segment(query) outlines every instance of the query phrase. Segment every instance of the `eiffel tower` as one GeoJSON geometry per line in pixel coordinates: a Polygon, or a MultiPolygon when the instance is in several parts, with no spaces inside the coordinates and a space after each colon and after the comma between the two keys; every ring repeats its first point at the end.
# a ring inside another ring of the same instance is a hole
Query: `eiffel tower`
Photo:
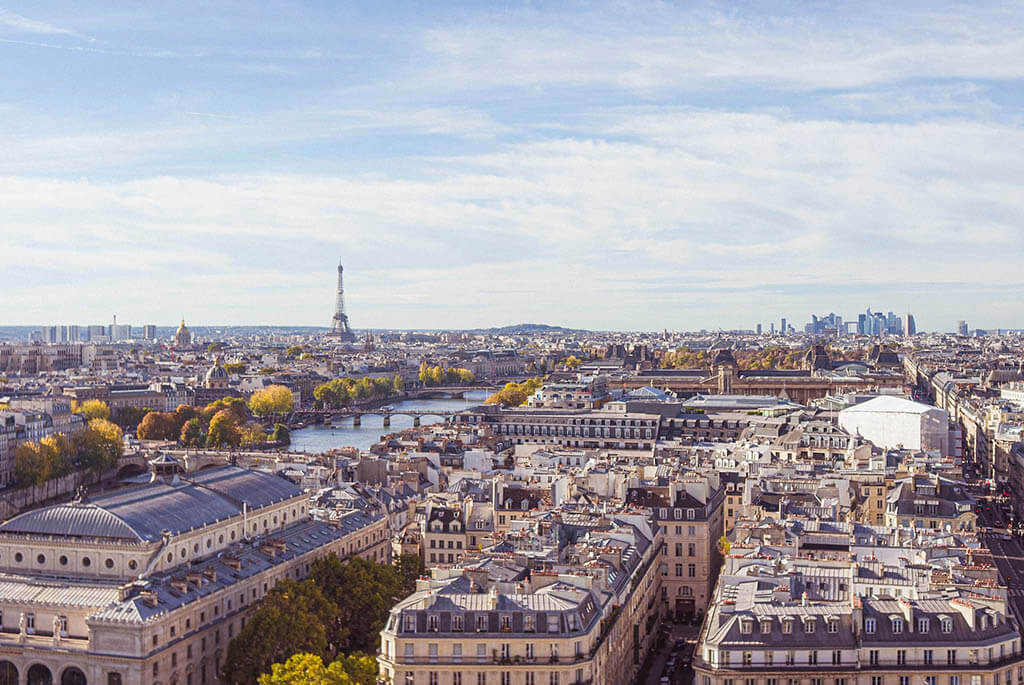
{"type": "Polygon", "coordinates": [[[331,332],[327,334],[344,342],[351,342],[355,341],[355,336],[350,327],[349,320],[345,310],[344,301],[343,278],[343,268],[339,258],[338,270],[337,289],[335,312],[332,318],[331,332]]]}

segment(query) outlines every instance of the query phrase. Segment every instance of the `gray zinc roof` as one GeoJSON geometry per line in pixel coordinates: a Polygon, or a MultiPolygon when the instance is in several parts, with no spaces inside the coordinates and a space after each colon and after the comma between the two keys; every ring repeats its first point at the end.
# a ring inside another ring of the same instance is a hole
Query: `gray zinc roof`
{"type": "Polygon", "coordinates": [[[241,514],[242,502],[255,509],[302,493],[296,486],[276,476],[234,467],[224,467],[199,473],[192,482],[185,481],[172,485],[156,482],[120,491],[83,503],[65,503],[26,512],[0,525],[0,533],[13,534],[44,535],[150,542],[159,540],[163,530],[178,534],[241,514]]]}

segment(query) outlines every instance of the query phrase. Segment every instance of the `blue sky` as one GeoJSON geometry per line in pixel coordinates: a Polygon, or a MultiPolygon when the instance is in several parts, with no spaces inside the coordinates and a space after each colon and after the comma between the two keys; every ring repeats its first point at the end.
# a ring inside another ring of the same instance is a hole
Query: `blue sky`
{"type": "Polygon", "coordinates": [[[599,329],[732,328],[833,311],[849,317],[866,308],[914,312],[921,328],[951,330],[962,317],[973,327],[1024,326],[1024,153],[1022,103],[1024,7],[976,3],[421,3],[28,3],[0,5],[0,251],[3,277],[0,316],[6,324],[79,323],[110,320],[169,325],[183,315],[194,324],[329,324],[336,259],[344,259],[350,317],[355,327],[471,327],[535,321],[599,329]]]}

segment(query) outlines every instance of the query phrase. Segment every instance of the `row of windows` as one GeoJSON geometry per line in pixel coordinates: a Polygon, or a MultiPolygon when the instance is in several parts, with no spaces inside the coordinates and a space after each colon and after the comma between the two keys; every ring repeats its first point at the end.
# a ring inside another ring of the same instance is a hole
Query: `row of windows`
{"type": "MultiPolygon", "coordinates": [[[[490,649],[488,643],[478,643],[476,647],[476,662],[485,663],[494,658],[505,660],[515,657],[522,657],[531,662],[537,659],[536,649],[534,643],[526,643],[523,647],[523,655],[513,655],[511,643],[502,643],[498,650],[490,649]]],[[[430,663],[436,663],[439,658],[439,643],[429,643],[428,648],[428,659],[430,663]]],[[[453,661],[459,663],[463,657],[463,646],[460,642],[451,645],[452,652],[451,656],[453,661]]],[[[404,659],[411,661],[415,659],[415,643],[410,641],[405,643],[404,659]]],[[[560,657],[558,644],[549,644],[549,654],[543,656],[553,663],[560,657]]],[[[584,643],[578,640],[574,645],[573,653],[575,658],[580,658],[584,656],[584,643]]],[[[386,643],[385,648],[385,655],[390,657],[390,643],[386,643]]]]}
{"type": "MultiPolygon", "coordinates": [[[[546,617],[546,627],[548,633],[556,633],[560,631],[560,613],[548,613],[546,617]]],[[[537,614],[525,612],[522,616],[524,632],[532,632],[537,630],[537,614]]],[[[475,625],[477,632],[486,632],[489,628],[489,614],[478,611],[475,615],[475,625]]],[[[506,632],[513,630],[513,614],[499,614],[499,630],[506,632]]],[[[454,612],[451,616],[451,631],[459,632],[464,630],[464,614],[454,612]]],[[[410,613],[404,615],[404,632],[416,632],[417,618],[415,614],[410,613]]],[[[439,615],[435,613],[428,613],[427,618],[427,630],[436,632],[439,628],[439,615]]],[[[578,614],[571,612],[567,616],[570,631],[576,631],[582,629],[578,614]]],[[[585,610],[592,611],[592,601],[588,600],[585,610]]]]}
{"type": "MultiPolygon", "coordinates": [[[[881,650],[871,648],[868,652],[868,664],[874,666],[907,665],[911,663],[908,659],[908,649],[895,649],[895,660],[882,659],[881,650]]],[[[816,649],[802,652],[787,650],[782,653],[783,662],[787,665],[792,665],[806,661],[807,666],[819,664],[819,653],[816,649]]],[[[755,652],[751,651],[739,652],[741,665],[749,666],[755,663],[771,665],[775,663],[776,655],[774,651],[755,652]]],[[[1011,657],[1017,657],[1017,645],[1014,641],[1008,650],[1006,644],[999,645],[998,652],[995,647],[987,648],[988,663],[1006,658],[1008,652],[1011,657]]],[[[913,662],[925,665],[935,665],[939,663],[934,649],[923,649],[920,653],[920,660],[913,662]]],[[[958,664],[960,649],[944,649],[944,663],[949,666],[958,664]]],[[[718,655],[720,665],[729,665],[734,663],[735,653],[727,650],[719,650],[718,655]]],[[[967,665],[979,665],[980,650],[967,648],[967,665]]],[[[831,663],[836,666],[844,662],[841,650],[833,650],[831,654],[831,663]]],[[[709,658],[715,654],[709,650],[709,658]]]]}
{"type": "MultiPolygon", "coordinates": [[[[574,673],[570,671],[562,673],[556,671],[548,672],[547,678],[530,671],[515,674],[515,682],[525,685],[577,685],[584,682],[583,669],[577,669],[574,673]]],[[[513,673],[508,671],[499,671],[495,680],[495,673],[477,672],[475,678],[475,685],[513,685],[513,673]]],[[[407,673],[404,682],[408,685],[442,685],[441,674],[437,671],[429,671],[424,674],[407,673]]],[[[474,685],[468,678],[464,681],[462,671],[444,672],[444,685],[474,685]]]]}
{"type": "MultiPolygon", "coordinates": [[[[871,676],[870,685],[969,685],[985,685],[987,680],[984,676],[976,674],[963,678],[958,673],[945,676],[926,675],[918,676],[871,676]]],[[[738,680],[730,678],[722,679],[720,685],[846,685],[857,680],[842,677],[828,679],[822,678],[801,679],[797,678],[769,678],[762,680],[750,678],[738,680]]],[[[994,674],[991,681],[992,685],[1012,685],[1014,672],[1012,668],[1003,672],[994,674]]],[[[1024,683],[1024,668],[1018,667],[1016,670],[1017,684],[1024,683]]],[[[701,685],[712,685],[712,679],[708,676],[702,676],[701,685]]]]}

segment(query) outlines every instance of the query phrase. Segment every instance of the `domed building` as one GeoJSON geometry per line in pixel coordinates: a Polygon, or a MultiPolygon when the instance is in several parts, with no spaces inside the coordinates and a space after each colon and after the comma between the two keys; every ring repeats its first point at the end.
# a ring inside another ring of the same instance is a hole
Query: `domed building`
{"type": "Polygon", "coordinates": [[[204,386],[209,389],[227,389],[229,378],[228,374],[221,364],[219,356],[211,367],[206,373],[204,382],[204,386]]]}
{"type": "Polygon", "coordinates": [[[184,318],[183,317],[175,335],[175,347],[182,348],[191,347],[192,341],[192,337],[191,333],[185,324],[184,318]]]}

